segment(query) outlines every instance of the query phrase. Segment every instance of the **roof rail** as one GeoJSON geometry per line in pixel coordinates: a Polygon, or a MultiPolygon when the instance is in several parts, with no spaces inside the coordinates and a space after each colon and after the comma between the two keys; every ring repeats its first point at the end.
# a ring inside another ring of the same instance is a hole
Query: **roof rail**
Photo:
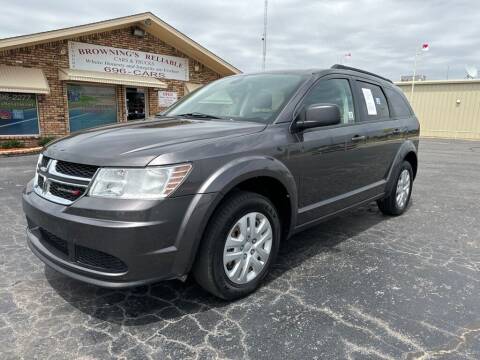
{"type": "Polygon", "coordinates": [[[339,64],[335,64],[330,68],[332,69],[349,70],[359,72],[382,79],[391,83],[393,83],[390,79],[383,77],[374,73],[363,70],[356,68],[351,67],[339,64]]]}

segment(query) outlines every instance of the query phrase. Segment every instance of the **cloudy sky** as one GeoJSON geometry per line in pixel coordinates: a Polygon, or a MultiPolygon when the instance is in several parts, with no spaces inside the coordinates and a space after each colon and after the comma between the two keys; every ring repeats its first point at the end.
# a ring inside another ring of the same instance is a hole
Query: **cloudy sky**
{"type": "MultiPolygon", "coordinates": [[[[373,71],[397,80],[403,75],[412,73],[415,50],[425,42],[430,43],[430,51],[421,55],[417,72],[425,75],[430,79],[453,78],[465,78],[465,65],[480,66],[480,0],[365,0],[269,0],[268,20],[267,69],[296,68],[323,68],[339,62],[373,71]],[[351,59],[345,59],[345,53],[351,53],[351,59]]],[[[145,0],[139,1],[107,0],[82,0],[74,3],[70,1],[35,0],[13,1],[0,0],[0,38],[8,37],[72,26],[146,11],[150,11],[245,72],[259,71],[261,66],[263,19],[263,0],[241,0],[236,1],[218,0],[145,0]]]]}

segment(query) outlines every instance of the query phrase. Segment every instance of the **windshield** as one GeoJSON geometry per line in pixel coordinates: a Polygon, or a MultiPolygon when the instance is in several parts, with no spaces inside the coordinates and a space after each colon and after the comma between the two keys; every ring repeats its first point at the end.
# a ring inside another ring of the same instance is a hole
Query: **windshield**
{"type": "Polygon", "coordinates": [[[163,113],[163,115],[172,116],[187,115],[191,116],[219,118],[261,122],[266,124],[272,122],[302,82],[307,78],[303,75],[291,74],[255,74],[228,77],[214,82],[201,88],[185,98],[163,113]]]}

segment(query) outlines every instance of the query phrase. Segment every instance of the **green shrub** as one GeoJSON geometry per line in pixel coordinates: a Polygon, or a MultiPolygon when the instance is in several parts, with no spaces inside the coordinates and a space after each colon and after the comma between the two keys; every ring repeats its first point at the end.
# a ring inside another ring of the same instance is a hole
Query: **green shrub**
{"type": "Polygon", "coordinates": [[[24,147],[24,144],[18,140],[8,140],[1,143],[0,146],[2,149],[6,149],[19,148],[24,147]]]}
{"type": "Polygon", "coordinates": [[[55,137],[42,137],[42,138],[38,140],[38,145],[43,147],[45,146],[52,141],[55,140],[55,137]]]}

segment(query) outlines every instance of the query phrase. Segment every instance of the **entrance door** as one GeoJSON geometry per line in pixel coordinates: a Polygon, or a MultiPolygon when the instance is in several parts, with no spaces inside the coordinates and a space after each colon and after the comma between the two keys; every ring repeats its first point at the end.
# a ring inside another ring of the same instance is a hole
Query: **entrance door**
{"type": "Polygon", "coordinates": [[[142,88],[126,88],[126,96],[127,116],[127,120],[133,120],[144,119],[147,115],[146,91],[142,88]]]}

